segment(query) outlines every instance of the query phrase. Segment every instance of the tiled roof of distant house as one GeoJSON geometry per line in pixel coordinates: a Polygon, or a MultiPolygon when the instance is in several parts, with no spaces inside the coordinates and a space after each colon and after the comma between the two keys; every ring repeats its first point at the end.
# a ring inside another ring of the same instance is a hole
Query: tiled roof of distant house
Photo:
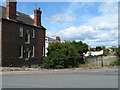
{"type": "Polygon", "coordinates": [[[56,41],[56,40],[47,36],[45,37],[48,38],[48,41],[56,41]]]}

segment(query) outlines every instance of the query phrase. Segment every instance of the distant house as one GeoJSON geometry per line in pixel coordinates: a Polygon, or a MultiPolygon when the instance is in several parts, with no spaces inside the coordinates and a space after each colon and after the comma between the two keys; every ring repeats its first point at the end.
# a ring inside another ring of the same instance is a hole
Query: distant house
{"type": "Polygon", "coordinates": [[[111,52],[112,52],[116,51],[117,47],[115,46],[111,46],[113,47],[107,47],[107,49],[111,52]]]}
{"type": "Polygon", "coordinates": [[[96,51],[100,51],[104,49],[103,48],[102,46],[97,46],[96,49],[96,51]]]}
{"type": "Polygon", "coordinates": [[[0,17],[0,58],[2,66],[8,67],[11,66],[19,67],[24,66],[35,65],[39,65],[41,61],[41,60],[45,55],[45,34],[46,30],[41,24],[41,13],[40,8],[34,10],[34,21],[29,15],[23,14],[25,13],[21,13],[17,11],[16,10],[17,6],[17,2],[11,2],[8,0],[7,0],[6,5],[6,7],[0,6],[0,11],[2,11],[2,13],[0,17]]]}
{"type": "Polygon", "coordinates": [[[57,36],[56,38],[56,42],[62,43],[61,42],[61,41],[60,37],[57,36]]]}
{"type": "Polygon", "coordinates": [[[104,49],[103,51],[102,47],[98,46],[100,47],[88,47],[89,52],[88,50],[86,54],[85,52],[84,55],[85,57],[92,56],[98,56],[103,55],[104,49]]]}
{"type": "Polygon", "coordinates": [[[61,43],[60,37],[56,37],[56,39],[51,38],[46,36],[45,41],[45,56],[47,56],[48,49],[47,51],[48,46],[52,43],[57,43],[55,42],[60,43],[61,43]]]}
{"type": "Polygon", "coordinates": [[[50,44],[55,42],[56,40],[52,38],[46,36],[45,41],[45,56],[47,56],[47,51],[48,53],[47,49],[50,44]]]}
{"type": "Polygon", "coordinates": [[[98,56],[103,55],[103,50],[99,51],[89,51],[85,54],[84,55],[85,57],[90,56],[98,56]]]}

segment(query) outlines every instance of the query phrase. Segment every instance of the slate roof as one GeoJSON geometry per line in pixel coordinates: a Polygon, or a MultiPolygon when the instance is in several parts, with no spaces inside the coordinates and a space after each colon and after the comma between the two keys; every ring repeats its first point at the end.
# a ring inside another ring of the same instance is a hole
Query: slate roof
{"type": "MultiPolygon", "coordinates": [[[[25,23],[31,25],[35,24],[34,23],[34,20],[28,15],[18,12],[16,12],[17,17],[17,21],[20,22],[25,23]]],[[[7,18],[5,16],[6,12],[6,8],[2,6],[0,6],[0,17],[3,18],[7,18]]]]}
{"type": "Polygon", "coordinates": [[[56,40],[50,37],[46,36],[47,39],[48,37],[48,41],[51,41],[55,42],[56,40]]]}

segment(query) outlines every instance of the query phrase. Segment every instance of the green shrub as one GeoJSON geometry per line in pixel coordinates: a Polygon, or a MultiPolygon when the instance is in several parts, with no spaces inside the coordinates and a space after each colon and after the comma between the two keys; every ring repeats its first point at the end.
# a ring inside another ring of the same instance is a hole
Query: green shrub
{"type": "Polygon", "coordinates": [[[110,66],[120,66],[120,60],[116,60],[118,61],[114,61],[110,63],[110,66]]]}
{"type": "Polygon", "coordinates": [[[55,69],[63,69],[65,67],[61,65],[57,65],[56,64],[55,69]]]}
{"type": "Polygon", "coordinates": [[[83,50],[85,49],[88,50],[85,47],[83,48],[82,43],[83,44],[84,43],[80,42],[81,44],[77,43],[74,44],[70,42],[66,42],[64,43],[54,43],[50,44],[50,47],[49,45],[48,50],[47,57],[44,58],[42,64],[43,67],[49,69],[60,69],[72,67],[78,67],[80,63],[84,63],[83,58],[80,56],[82,56],[82,52],[86,50],[83,50]],[[77,44],[77,47],[80,45],[82,49],[81,48],[81,52],[79,47],[79,49],[75,47],[77,44]]]}

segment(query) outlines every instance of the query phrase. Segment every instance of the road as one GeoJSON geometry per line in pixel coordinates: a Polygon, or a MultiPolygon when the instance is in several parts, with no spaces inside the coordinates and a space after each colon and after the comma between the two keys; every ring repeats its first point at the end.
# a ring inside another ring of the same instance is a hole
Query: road
{"type": "Polygon", "coordinates": [[[117,72],[98,72],[92,73],[88,72],[90,73],[57,73],[51,74],[53,73],[47,74],[38,74],[40,73],[36,74],[8,74],[2,75],[2,87],[5,88],[117,88],[118,86],[118,76],[117,72]]]}

